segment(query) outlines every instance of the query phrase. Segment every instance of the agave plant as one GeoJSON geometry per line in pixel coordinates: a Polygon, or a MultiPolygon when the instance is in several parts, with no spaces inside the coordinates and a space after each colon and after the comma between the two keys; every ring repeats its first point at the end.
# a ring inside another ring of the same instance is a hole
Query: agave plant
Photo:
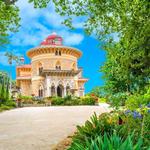
{"type": "Polygon", "coordinates": [[[97,136],[93,139],[91,138],[90,140],[86,140],[86,144],[83,144],[82,141],[77,140],[73,142],[70,148],[68,149],[71,150],[141,150],[142,144],[142,138],[139,137],[138,141],[136,143],[132,142],[134,141],[133,138],[134,134],[130,135],[129,134],[125,140],[124,140],[120,137],[114,132],[112,135],[108,135],[107,133],[104,133],[104,136],[101,135],[97,136]]]}

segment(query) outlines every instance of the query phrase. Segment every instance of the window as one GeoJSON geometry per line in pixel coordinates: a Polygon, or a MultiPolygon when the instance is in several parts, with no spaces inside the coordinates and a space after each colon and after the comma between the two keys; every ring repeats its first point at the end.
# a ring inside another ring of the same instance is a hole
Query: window
{"type": "Polygon", "coordinates": [[[39,67],[39,74],[42,72],[43,68],[44,67],[39,67]]]}
{"type": "Polygon", "coordinates": [[[61,70],[61,63],[58,61],[57,60],[56,66],[56,70],[61,70]]]}
{"type": "Polygon", "coordinates": [[[37,68],[38,76],[41,72],[42,74],[43,68],[42,63],[39,62],[37,68]]]}
{"type": "Polygon", "coordinates": [[[61,51],[59,51],[59,56],[61,56],[61,51]]]}
{"type": "Polygon", "coordinates": [[[56,70],[61,70],[61,66],[56,66],[56,70]]]}
{"type": "Polygon", "coordinates": [[[57,55],[61,56],[61,51],[60,50],[56,50],[55,55],[57,55]]]}
{"type": "Polygon", "coordinates": [[[58,55],[58,51],[57,52],[56,50],[55,55],[58,55]]]}
{"type": "Polygon", "coordinates": [[[72,68],[72,70],[76,70],[76,65],[77,64],[73,63],[72,68]]]}

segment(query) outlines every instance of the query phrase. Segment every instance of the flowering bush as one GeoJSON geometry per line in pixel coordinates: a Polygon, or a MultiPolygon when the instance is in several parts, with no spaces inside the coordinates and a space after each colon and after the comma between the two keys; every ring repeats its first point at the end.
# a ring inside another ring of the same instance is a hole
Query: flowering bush
{"type": "Polygon", "coordinates": [[[91,121],[88,120],[86,121],[84,126],[77,126],[77,132],[73,138],[73,142],[70,149],[75,145],[81,143],[81,145],[86,147],[87,142],[91,144],[91,140],[96,138],[99,137],[103,137],[105,133],[110,136],[112,136],[114,132],[115,131],[122,140],[126,140],[130,134],[134,133],[133,140],[132,138],[133,145],[138,142],[138,139],[141,138],[143,142],[142,146],[142,149],[147,149],[149,145],[150,137],[150,135],[147,133],[150,133],[150,118],[149,107],[143,107],[138,110],[130,111],[132,110],[118,111],[114,111],[110,113],[104,113],[99,116],[99,117],[95,114],[91,117],[91,121]]]}

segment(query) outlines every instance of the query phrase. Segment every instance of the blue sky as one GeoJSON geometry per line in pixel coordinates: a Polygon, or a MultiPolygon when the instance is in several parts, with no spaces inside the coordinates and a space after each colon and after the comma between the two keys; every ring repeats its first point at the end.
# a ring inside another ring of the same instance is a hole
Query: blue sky
{"type": "MultiPolygon", "coordinates": [[[[23,55],[25,58],[25,63],[30,63],[30,61],[28,57],[27,59],[26,53],[30,48],[38,46],[40,43],[42,41],[49,35],[53,32],[55,32],[59,35],[63,37],[64,43],[64,45],[69,46],[75,47],[79,49],[83,52],[83,56],[79,59],[78,66],[83,67],[84,71],[83,73],[84,77],[89,78],[89,81],[85,84],[86,93],[90,91],[93,87],[97,86],[102,85],[104,84],[102,78],[101,79],[102,73],[99,72],[100,66],[102,66],[105,60],[105,53],[104,51],[100,49],[100,43],[93,37],[95,36],[90,36],[90,37],[85,34],[82,28],[84,19],[86,18],[74,18],[73,26],[77,29],[72,31],[60,23],[62,22],[64,18],[55,13],[54,7],[52,3],[47,7],[49,8],[41,9],[34,9],[32,4],[28,4],[27,0],[19,0],[17,3],[20,9],[21,25],[21,26],[18,33],[13,34],[12,33],[10,37],[11,43],[12,44],[8,45],[6,49],[10,51],[13,50],[17,56],[23,55]]],[[[5,52],[5,50],[1,50],[0,53],[0,70],[3,70],[9,72],[10,68],[7,62],[7,58],[4,56],[5,52]]],[[[12,77],[14,80],[16,76],[15,69],[15,65],[14,63],[12,68],[13,72],[12,77]]]]}

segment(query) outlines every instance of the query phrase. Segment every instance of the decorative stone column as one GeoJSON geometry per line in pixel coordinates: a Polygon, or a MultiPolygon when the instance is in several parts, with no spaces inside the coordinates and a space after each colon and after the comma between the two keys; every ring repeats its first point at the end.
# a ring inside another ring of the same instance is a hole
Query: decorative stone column
{"type": "Polygon", "coordinates": [[[67,96],[66,93],[66,86],[64,86],[64,93],[63,97],[67,96]]]}
{"type": "Polygon", "coordinates": [[[51,94],[51,86],[47,89],[49,89],[49,96],[53,96],[51,94]]]}
{"type": "Polygon", "coordinates": [[[55,96],[57,96],[57,86],[55,86],[55,96]]]}
{"type": "Polygon", "coordinates": [[[49,80],[48,76],[46,76],[45,83],[46,87],[45,85],[46,89],[45,94],[45,97],[49,97],[50,96],[50,92],[49,89],[50,91],[49,87],[50,79],[49,80]]]}

